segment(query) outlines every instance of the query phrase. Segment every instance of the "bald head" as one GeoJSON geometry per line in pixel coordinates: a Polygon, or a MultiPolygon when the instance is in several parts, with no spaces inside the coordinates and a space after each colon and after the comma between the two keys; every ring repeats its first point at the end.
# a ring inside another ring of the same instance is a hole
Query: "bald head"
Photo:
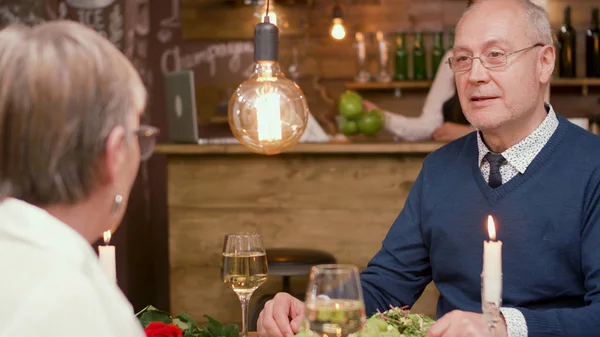
{"type": "Polygon", "coordinates": [[[527,0],[475,0],[473,4],[464,12],[456,27],[456,33],[459,34],[459,29],[461,24],[467,16],[475,15],[479,16],[488,17],[494,14],[500,14],[519,19],[517,23],[522,27],[521,33],[525,33],[531,43],[553,44],[552,33],[549,21],[548,15],[545,9],[546,0],[537,0],[533,1],[527,0]]]}

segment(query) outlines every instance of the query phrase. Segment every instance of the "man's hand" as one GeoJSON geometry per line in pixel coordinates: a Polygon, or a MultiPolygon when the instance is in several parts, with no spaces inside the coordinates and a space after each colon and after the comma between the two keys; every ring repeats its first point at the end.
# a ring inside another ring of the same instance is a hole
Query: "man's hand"
{"type": "Polygon", "coordinates": [[[304,303],[296,298],[287,293],[279,292],[273,299],[268,301],[265,305],[259,316],[257,323],[257,331],[260,337],[291,337],[299,331],[301,323],[303,319],[304,311],[304,303]]]}
{"type": "MultiPolygon", "coordinates": [[[[426,337],[464,337],[489,336],[489,331],[487,323],[484,318],[483,314],[455,310],[448,313],[434,323],[428,331],[426,337]]],[[[502,319],[498,322],[495,337],[507,337],[507,330],[505,321],[502,319]]]]}
{"type": "Polygon", "coordinates": [[[433,140],[438,141],[452,141],[465,135],[474,130],[467,125],[464,125],[450,122],[446,122],[438,127],[433,131],[432,136],[433,140]]]}

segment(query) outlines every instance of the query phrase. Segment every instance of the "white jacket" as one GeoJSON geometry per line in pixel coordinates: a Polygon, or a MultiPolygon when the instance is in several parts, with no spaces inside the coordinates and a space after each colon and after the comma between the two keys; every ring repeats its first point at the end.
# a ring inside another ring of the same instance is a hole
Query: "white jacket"
{"type": "Polygon", "coordinates": [[[145,337],[142,328],[135,316],[131,305],[115,283],[108,280],[100,267],[97,256],[88,242],[74,230],[45,211],[22,201],[10,198],[0,202],[0,337],[37,337],[41,336],[80,337],[145,337]]]}

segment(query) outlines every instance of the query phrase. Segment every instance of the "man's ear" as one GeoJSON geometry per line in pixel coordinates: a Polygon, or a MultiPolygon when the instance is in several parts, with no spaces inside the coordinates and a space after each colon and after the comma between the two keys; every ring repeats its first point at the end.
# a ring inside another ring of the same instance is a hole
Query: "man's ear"
{"type": "Polygon", "coordinates": [[[121,126],[117,126],[112,129],[107,138],[105,146],[105,155],[104,159],[105,167],[105,182],[108,184],[114,184],[118,179],[119,170],[121,171],[126,160],[127,153],[126,148],[126,138],[125,129],[121,126]]]}
{"type": "Polygon", "coordinates": [[[540,77],[539,79],[541,83],[548,83],[550,80],[555,66],[556,54],[555,49],[553,45],[544,45],[540,54],[539,64],[538,62],[539,68],[540,77]]]}

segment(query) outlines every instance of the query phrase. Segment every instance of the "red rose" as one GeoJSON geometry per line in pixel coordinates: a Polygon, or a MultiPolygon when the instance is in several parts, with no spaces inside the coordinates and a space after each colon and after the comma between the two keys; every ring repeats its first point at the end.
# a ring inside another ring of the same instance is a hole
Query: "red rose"
{"type": "Polygon", "coordinates": [[[179,327],[174,324],[167,324],[160,322],[152,322],[145,328],[145,332],[147,337],[182,337],[182,332],[179,327]]]}

